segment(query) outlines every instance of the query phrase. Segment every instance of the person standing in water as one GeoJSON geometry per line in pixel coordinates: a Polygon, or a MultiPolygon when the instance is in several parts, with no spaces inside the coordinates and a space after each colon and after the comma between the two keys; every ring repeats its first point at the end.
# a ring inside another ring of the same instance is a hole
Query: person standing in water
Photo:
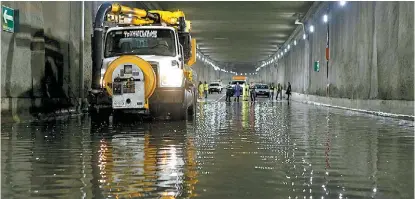
{"type": "Polygon", "coordinates": [[[251,102],[254,102],[256,100],[255,85],[256,84],[252,84],[250,87],[250,94],[251,102]]]}
{"type": "Polygon", "coordinates": [[[238,81],[234,88],[234,93],[235,99],[233,100],[239,102],[239,96],[240,98],[242,88],[241,87],[239,84],[239,83],[238,81]]]}
{"type": "Polygon", "coordinates": [[[270,95],[269,95],[271,100],[273,100],[274,94],[274,83],[271,83],[269,87],[269,91],[270,95]]]}
{"type": "Polygon", "coordinates": [[[199,99],[202,99],[202,97],[204,93],[204,86],[202,82],[200,80],[199,82],[198,88],[199,94],[199,99]]]}
{"type": "Polygon", "coordinates": [[[287,96],[287,100],[289,100],[291,93],[291,86],[290,82],[288,82],[288,86],[286,92],[287,96]]]}
{"type": "Polygon", "coordinates": [[[276,100],[278,100],[278,96],[280,96],[280,100],[282,100],[282,86],[279,82],[277,85],[277,86],[276,100]]]}
{"type": "Polygon", "coordinates": [[[226,88],[226,102],[231,102],[232,90],[231,82],[230,81],[226,88]]]}

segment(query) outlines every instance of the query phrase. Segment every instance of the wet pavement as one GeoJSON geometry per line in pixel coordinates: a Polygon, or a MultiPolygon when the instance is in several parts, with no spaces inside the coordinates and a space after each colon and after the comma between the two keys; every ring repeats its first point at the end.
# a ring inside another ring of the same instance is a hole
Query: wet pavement
{"type": "Polygon", "coordinates": [[[225,103],[223,95],[211,95],[205,102],[199,102],[196,117],[187,121],[119,123],[110,123],[95,121],[88,116],[76,117],[56,121],[14,124],[2,124],[1,174],[2,178],[1,197],[10,199],[33,198],[224,198],[262,198],[414,198],[414,139],[413,122],[385,118],[346,111],[283,101],[271,102],[265,98],[255,102],[225,103]]]}

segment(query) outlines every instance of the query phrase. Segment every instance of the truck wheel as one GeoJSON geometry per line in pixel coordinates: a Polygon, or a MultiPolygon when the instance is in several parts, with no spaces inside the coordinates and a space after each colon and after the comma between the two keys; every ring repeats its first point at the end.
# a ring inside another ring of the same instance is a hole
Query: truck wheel
{"type": "Polygon", "coordinates": [[[193,115],[194,113],[194,104],[192,104],[187,110],[187,114],[189,115],[193,115]]]}

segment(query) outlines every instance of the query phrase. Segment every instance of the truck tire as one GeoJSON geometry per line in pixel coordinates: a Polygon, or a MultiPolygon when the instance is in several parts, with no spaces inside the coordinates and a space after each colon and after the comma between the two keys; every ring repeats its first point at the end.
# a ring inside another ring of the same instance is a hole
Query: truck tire
{"type": "Polygon", "coordinates": [[[192,104],[187,110],[187,114],[189,115],[193,115],[194,113],[194,104],[192,104]]]}

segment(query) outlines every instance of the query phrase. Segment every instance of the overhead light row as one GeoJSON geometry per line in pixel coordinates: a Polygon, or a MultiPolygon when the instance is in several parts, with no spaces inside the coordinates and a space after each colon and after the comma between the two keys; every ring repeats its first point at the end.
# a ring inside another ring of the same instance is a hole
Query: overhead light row
{"type": "Polygon", "coordinates": [[[256,71],[255,73],[253,72],[251,73],[235,73],[235,75],[246,75],[244,76],[251,75],[257,75],[256,71]]]}
{"type": "Polygon", "coordinates": [[[218,64],[214,63],[216,62],[212,60],[201,53],[202,52],[197,51],[197,56],[196,54],[197,59],[198,59],[208,65],[214,68],[215,71],[219,71],[229,73],[236,74],[236,73],[232,71],[228,71],[219,67],[218,64]]]}
{"type": "MultiPolygon", "coordinates": [[[[262,68],[271,64],[277,61],[281,58],[282,58],[284,54],[288,52],[290,49],[290,43],[288,43],[285,47],[284,49],[280,49],[280,51],[278,52],[271,58],[266,61],[264,61],[257,67],[256,71],[258,71],[262,68]]],[[[308,27],[308,32],[309,34],[313,33],[315,29],[314,26],[315,25],[309,24],[308,27]]],[[[329,18],[328,14],[324,14],[322,18],[322,20],[324,23],[328,23],[329,18]]],[[[339,1],[340,6],[342,6],[346,5],[346,1],[339,1]]],[[[297,40],[293,40],[292,44],[295,46],[297,45],[297,40]]],[[[303,33],[303,39],[304,41],[307,37],[306,33],[303,33]]]]}

